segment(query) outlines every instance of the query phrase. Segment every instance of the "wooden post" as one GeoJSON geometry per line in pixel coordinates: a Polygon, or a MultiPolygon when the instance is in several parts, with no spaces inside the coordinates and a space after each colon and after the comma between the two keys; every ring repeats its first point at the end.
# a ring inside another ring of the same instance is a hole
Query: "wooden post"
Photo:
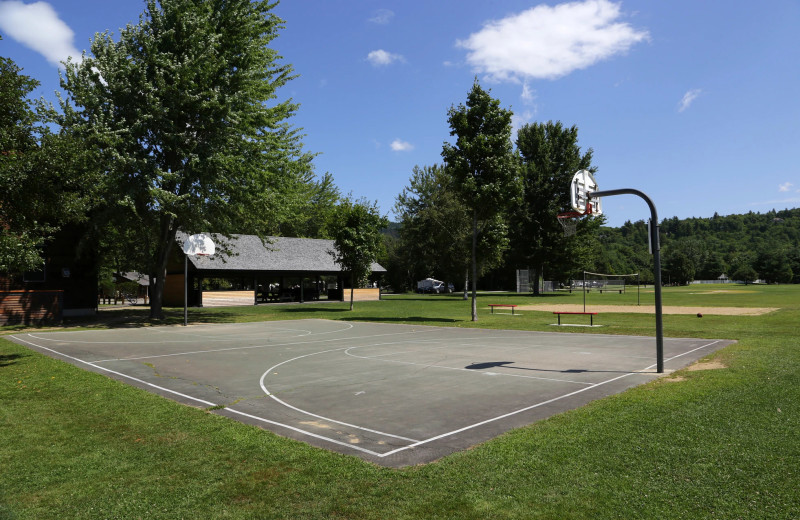
{"type": "Polygon", "coordinates": [[[301,273],[300,280],[300,294],[299,292],[300,303],[304,303],[304,277],[301,273]]]}

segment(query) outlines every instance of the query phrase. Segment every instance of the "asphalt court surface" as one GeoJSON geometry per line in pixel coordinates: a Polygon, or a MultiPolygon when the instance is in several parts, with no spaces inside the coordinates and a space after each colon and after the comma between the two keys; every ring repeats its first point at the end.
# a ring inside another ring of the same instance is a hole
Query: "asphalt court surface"
{"type": "MultiPolygon", "coordinates": [[[[654,337],[453,328],[319,320],[304,320],[237,324],[149,327],[95,331],[35,332],[10,336],[12,340],[47,354],[192,406],[215,408],[214,412],[323,448],[357,456],[377,464],[394,467],[429,462],[495,437],[499,434],[657,378],[654,337]]],[[[665,372],[676,370],[732,342],[727,340],[664,338],[665,372]]]]}

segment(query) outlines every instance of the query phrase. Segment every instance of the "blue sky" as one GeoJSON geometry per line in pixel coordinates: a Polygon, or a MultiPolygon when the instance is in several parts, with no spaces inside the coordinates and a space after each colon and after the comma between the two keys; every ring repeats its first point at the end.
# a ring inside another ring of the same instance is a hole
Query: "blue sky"
{"type": "MultiPolygon", "coordinates": [[[[578,126],[581,148],[593,148],[600,189],[637,188],[654,199],[660,218],[755,212],[800,207],[800,29],[800,1],[770,0],[759,3],[730,0],[621,1],[589,0],[563,3],[509,0],[417,1],[352,0],[286,0],[274,9],[287,25],[272,44],[299,75],[281,93],[301,104],[294,125],[304,128],[306,149],[317,154],[316,172],[331,172],[342,192],[376,201],[391,218],[395,198],[407,183],[413,167],[439,163],[442,143],[450,138],[446,114],[451,105],[463,103],[475,77],[515,114],[515,124],[553,120],[578,126]]],[[[116,35],[127,23],[137,23],[145,3],[137,0],[51,0],[47,2],[0,0],[0,55],[11,58],[42,85],[36,94],[54,101],[58,83],[58,61],[87,48],[94,33],[108,30],[116,35]]],[[[610,225],[648,218],[647,206],[638,197],[618,196],[602,201],[610,225]]]]}

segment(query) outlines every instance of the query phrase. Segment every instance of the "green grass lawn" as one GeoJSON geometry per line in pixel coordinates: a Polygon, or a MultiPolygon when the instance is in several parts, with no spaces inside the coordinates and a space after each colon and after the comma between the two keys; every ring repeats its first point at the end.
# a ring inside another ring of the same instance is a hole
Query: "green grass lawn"
{"type": "MultiPolygon", "coordinates": [[[[664,305],[778,307],[782,310],[761,316],[664,316],[664,335],[733,339],[739,342],[712,355],[725,369],[677,372],[668,377],[509,433],[468,450],[427,465],[397,470],[377,467],[359,459],[322,450],[194,408],[188,407],[44,356],[0,338],[0,518],[411,518],[627,518],[800,518],[800,502],[800,286],[724,286],[700,286],[664,289],[664,305]]],[[[354,312],[347,311],[347,304],[330,303],[189,310],[191,322],[227,322],[310,318],[555,331],[551,313],[526,311],[521,316],[489,315],[487,303],[580,303],[581,293],[538,297],[497,294],[479,296],[480,321],[469,322],[470,305],[459,296],[391,296],[380,302],[356,302],[354,312]]],[[[602,329],[565,329],[570,332],[654,335],[653,315],[604,313],[597,317],[602,329]]],[[[70,326],[147,326],[147,309],[103,310],[97,320],[75,320],[70,326]]],[[[635,293],[620,295],[588,295],[588,303],[635,305],[635,293]]],[[[166,323],[182,323],[182,309],[172,309],[166,323]]],[[[643,288],[642,303],[654,296],[643,288]]]]}

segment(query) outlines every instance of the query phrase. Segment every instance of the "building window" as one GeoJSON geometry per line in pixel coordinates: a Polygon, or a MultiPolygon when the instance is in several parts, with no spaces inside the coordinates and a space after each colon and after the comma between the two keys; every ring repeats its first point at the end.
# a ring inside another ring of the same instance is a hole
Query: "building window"
{"type": "Polygon", "coordinates": [[[37,283],[46,282],[46,265],[43,265],[40,270],[31,271],[27,271],[23,272],[23,282],[37,283]]]}

